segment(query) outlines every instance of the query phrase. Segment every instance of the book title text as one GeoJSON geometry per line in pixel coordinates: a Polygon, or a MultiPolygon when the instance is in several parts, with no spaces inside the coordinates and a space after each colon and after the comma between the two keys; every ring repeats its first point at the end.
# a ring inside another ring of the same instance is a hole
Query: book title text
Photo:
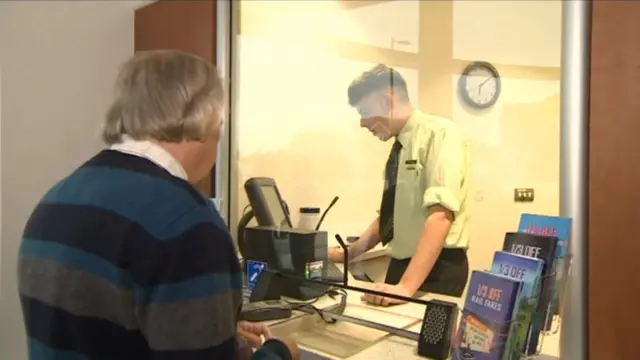
{"type": "Polygon", "coordinates": [[[555,228],[547,227],[543,227],[531,224],[528,224],[523,232],[527,233],[545,236],[557,236],[557,229],[555,228]]]}
{"type": "Polygon", "coordinates": [[[513,244],[510,252],[517,254],[535,258],[541,258],[541,256],[542,248],[528,245],[518,244],[513,244]]]}
{"type": "Polygon", "coordinates": [[[474,295],[472,295],[472,301],[477,304],[490,308],[496,311],[501,311],[501,304],[500,302],[503,290],[496,288],[491,287],[485,284],[479,284],[474,295]]]}
{"type": "Polygon", "coordinates": [[[525,276],[526,272],[526,268],[524,268],[509,264],[497,264],[499,265],[498,272],[499,274],[504,275],[517,280],[523,280],[525,276]]]}

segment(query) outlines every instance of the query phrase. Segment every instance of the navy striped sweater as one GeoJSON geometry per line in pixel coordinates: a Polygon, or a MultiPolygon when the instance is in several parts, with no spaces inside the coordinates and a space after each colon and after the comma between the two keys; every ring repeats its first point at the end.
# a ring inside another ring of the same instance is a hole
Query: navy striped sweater
{"type": "MultiPolygon", "coordinates": [[[[220,216],[210,202],[190,184],[169,174],[166,170],[145,159],[111,150],[104,150],[51,189],[36,207],[25,228],[19,256],[19,289],[28,338],[29,358],[33,360],[214,360],[236,360],[240,355],[236,333],[237,314],[241,306],[241,270],[230,236],[220,216]]],[[[270,342],[252,359],[285,359],[289,356],[280,342],[270,342]]]]}

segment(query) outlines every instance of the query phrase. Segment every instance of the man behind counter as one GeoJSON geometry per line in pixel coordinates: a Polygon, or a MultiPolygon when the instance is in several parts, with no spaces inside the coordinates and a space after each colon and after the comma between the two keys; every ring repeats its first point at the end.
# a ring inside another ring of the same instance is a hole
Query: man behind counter
{"type": "MultiPolygon", "coordinates": [[[[468,279],[468,261],[466,252],[469,245],[468,233],[470,168],[468,144],[458,126],[452,121],[423,113],[411,104],[405,80],[397,71],[384,65],[377,65],[353,81],[348,89],[348,103],[357,110],[361,118],[360,125],[382,141],[394,140],[385,168],[385,184],[378,216],[351,247],[350,257],[355,257],[374,247],[381,242],[388,247],[391,257],[384,284],[377,284],[375,290],[410,297],[419,291],[461,297],[468,279]]],[[[363,301],[384,306],[398,303],[397,300],[371,295],[363,295],[363,301]]],[[[344,262],[344,254],[336,247],[329,250],[330,260],[337,262],[344,262]]]]}

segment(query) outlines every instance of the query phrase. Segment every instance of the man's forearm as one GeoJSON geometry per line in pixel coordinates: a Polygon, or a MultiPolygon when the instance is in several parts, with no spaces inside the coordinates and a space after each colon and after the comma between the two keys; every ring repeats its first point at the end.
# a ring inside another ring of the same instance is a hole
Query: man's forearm
{"type": "Polygon", "coordinates": [[[357,241],[352,244],[349,249],[349,254],[350,260],[356,257],[361,255],[372,248],[376,246],[381,240],[378,234],[379,232],[379,217],[374,220],[357,241]]]}
{"type": "Polygon", "coordinates": [[[453,220],[453,216],[448,210],[438,207],[433,207],[430,211],[428,216],[424,224],[417,247],[411,260],[401,279],[400,284],[412,293],[417,292],[434,266],[437,259],[441,252],[453,220]]]}

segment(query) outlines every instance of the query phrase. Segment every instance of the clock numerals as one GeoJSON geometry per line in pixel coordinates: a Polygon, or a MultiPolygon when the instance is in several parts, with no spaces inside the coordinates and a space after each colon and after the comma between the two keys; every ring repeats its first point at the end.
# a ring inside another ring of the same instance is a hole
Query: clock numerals
{"type": "Polygon", "coordinates": [[[500,78],[495,68],[488,63],[482,62],[476,62],[469,65],[463,72],[460,78],[459,87],[459,92],[464,102],[470,107],[478,109],[485,109],[493,106],[496,102],[500,94],[501,86],[500,78]]]}

